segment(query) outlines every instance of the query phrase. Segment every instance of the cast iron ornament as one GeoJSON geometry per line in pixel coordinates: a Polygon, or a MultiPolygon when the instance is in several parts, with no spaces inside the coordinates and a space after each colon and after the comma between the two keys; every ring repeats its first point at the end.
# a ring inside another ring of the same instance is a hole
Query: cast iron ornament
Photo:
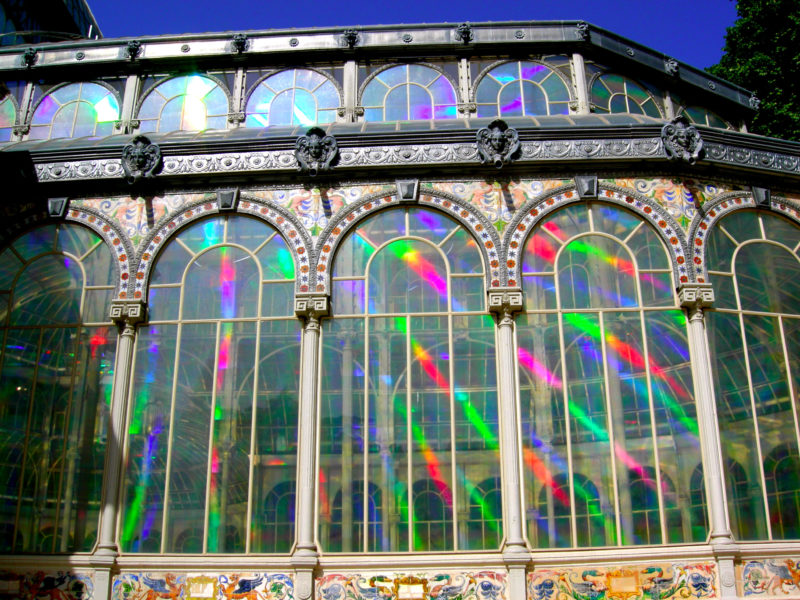
{"type": "Polygon", "coordinates": [[[242,54],[248,49],[249,45],[249,41],[247,35],[242,33],[238,33],[233,36],[232,41],[232,52],[236,54],[242,54]]]}
{"type": "Polygon", "coordinates": [[[129,60],[134,60],[141,54],[142,48],[142,43],[138,40],[131,40],[127,42],[126,50],[129,60]]]}
{"type": "Polygon", "coordinates": [[[666,155],[669,160],[680,160],[692,164],[703,157],[703,141],[698,131],[688,120],[683,113],[662,127],[661,135],[666,155]]]}
{"type": "Polygon", "coordinates": [[[143,135],[137,135],[132,139],[130,143],[123,148],[122,155],[122,167],[129,184],[133,184],[143,178],[153,178],[160,169],[162,162],[162,157],[160,149],[158,145],[151,143],[147,137],[143,135]]]}
{"type": "Polygon", "coordinates": [[[465,22],[458,26],[456,30],[455,37],[459,40],[466,44],[470,43],[474,39],[474,35],[473,30],[469,22],[465,22]]]}
{"type": "Polygon", "coordinates": [[[499,169],[513,160],[521,148],[517,131],[509,127],[505,121],[498,119],[490,123],[488,127],[479,129],[476,136],[477,148],[483,164],[492,163],[499,169]]]}
{"type": "Polygon", "coordinates": [[[326,171],[330,169],[333,162],[338,155],[338,146],[334,137],[326,134],[320,127],[313,127],[307,131],[306,135],[298,138],[295,145],[295,155],[299,170],[312,176],[316,176],[321,171],[326,171]]]}
{"type": "Polygon", "coordinates": [[[676,59],[669,57],[671,58],[665,58],[664,63],[664,68],[667,74],[676,78],[679,74],[679,64],[676,59]]]}
{"type": "Polygon", "coordinates": [[[577,39],[584,41],[588,41],[590,36],[589,24],[583,21],[581,21],[576,24],[576,29],[575,33],[577,39]]]}
{"type": "Polygon", "coordinates": [[[38,50],[34,48],[27,48],[24,52],[21,59],[23,65],[28,68],[33,67],[37,63],[38,59],[38,50]]]}
{"type": "Polygon", "coordinates": [[[352,49],[358,44],[359,40],[359,34],[358,30],[354,29],[345,29],[342,34],[342,38],[345,46],[352,49]]]}

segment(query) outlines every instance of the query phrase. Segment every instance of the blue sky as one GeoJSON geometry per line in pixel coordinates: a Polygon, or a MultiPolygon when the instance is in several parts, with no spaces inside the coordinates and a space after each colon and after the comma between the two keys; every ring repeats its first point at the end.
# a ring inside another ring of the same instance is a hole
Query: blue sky
{"type": "Polygon", "coordinates": [[[345,26],[380,24],[499,21],[504,20],[583,20],[631,39],[697,67],[704,68],[716,63],[722,54],[725,31],[736,19],[735,3],[731,0],[673,0],[669,3],[652,0],[609,0],[602,2],[587,0],[553,0],[549,2],[516,0],[406,0],[389,2],[379,0],[321,1],[299,0],[144,0],[88,0],[105,37],[115,37],[255,29],[280,29],[296,27],[345,26]]]}

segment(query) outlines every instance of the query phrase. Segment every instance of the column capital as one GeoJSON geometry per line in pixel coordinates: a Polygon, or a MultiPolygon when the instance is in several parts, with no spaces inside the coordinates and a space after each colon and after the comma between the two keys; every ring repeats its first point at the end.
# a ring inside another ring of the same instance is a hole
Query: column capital
{"type": "Polygon", "coordinates": [[[678,292],[679,300],[682,307],[689,309],[702,309],[712,307],[715,299],[712,284],[708,283],[688,283],[679,285],[678,292]]]}
{"type": "Polygon", "coordinates": [[[512,314],[522,311],[524,306],[524,297],[521,288],[504,287],[506,288],[493,288],[487,291],[488,311],[496,314],[501,317],[514,315],[512,314]]]}
{"type": "Polygon", "coordinates": [[[120,326],[134,326],[146,320],[147,310],[146,303],[142,300],[123,300],[121,299],[112,301],[109,313],[109,318],[115,323],[120,326]]]}
{"type": "Polygon", "coordinates": [[[319,294],[309,293],[307,294],[297,294],[295,297],[295,306],[294,310],[297,317],[303,319],[307,322],[318,322],[320,318],[328,315],[330,310],[330,297],[326,294],[319,294]]]}

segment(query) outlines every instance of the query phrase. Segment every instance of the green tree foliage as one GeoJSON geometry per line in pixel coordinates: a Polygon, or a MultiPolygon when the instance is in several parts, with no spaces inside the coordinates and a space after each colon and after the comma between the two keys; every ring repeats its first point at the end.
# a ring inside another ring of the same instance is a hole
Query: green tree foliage
{"type": "Polygon", "coordinates": [[[791,140],[800,141],[800,2],[796,0],[737,0],[738,20],[727,29],[725,53],[719,63],[709,68],[710,72],[754,92],[761,102],[750,129],[754,133],[791,140]]]}

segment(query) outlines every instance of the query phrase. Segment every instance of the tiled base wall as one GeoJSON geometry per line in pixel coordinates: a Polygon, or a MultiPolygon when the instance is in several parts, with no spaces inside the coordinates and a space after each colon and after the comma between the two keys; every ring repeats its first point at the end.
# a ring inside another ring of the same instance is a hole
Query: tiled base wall
{"type": "MultiPolygon", "coordinates": [[[[676,563],[672,562],[574,567],[535,568],[527,574],[527,600],[668,600],[715,599],[721,597],[717,568],[713,562],[676,563]]],[[[504,569],[478,570],[393,570],[365,571],[325,572],[316,579],[314,600],[518,600],[510,598],[507,573],[504,569]]],[[[199,572],[125,572],[114,575],[110,598],[118,600],[295,600],[293,574],[255,571],[218,573],[211,570],[199,572]]],[[[92,570],[0,570],[0,600],[99,600],[104,594],[95,592],[92,570]]],[[[738,597],[781,598],[787,600],[800,597],[800,560],[786,557],[742,561],[736,566],[738,597]]]]}
{"type": "Polygon", "coordinates": [[[92,600],[94,596],[94,586],[91,572],[56,571],[50,572],[38,571],[22,572],[24,573],[1,570],[0,575],[0,600],[34,600],[38,598],[56,600],[92,600]]]}
{"type": "Polygon", "coordinates": [[[574,568],[537,569],[528,574],[528,599],[533,600],[666,600],[696,598],[719,598],[719,592],[715,563],[700,563],[686,564],[666,563],[662,564],[652,564],[574,568]]]}

